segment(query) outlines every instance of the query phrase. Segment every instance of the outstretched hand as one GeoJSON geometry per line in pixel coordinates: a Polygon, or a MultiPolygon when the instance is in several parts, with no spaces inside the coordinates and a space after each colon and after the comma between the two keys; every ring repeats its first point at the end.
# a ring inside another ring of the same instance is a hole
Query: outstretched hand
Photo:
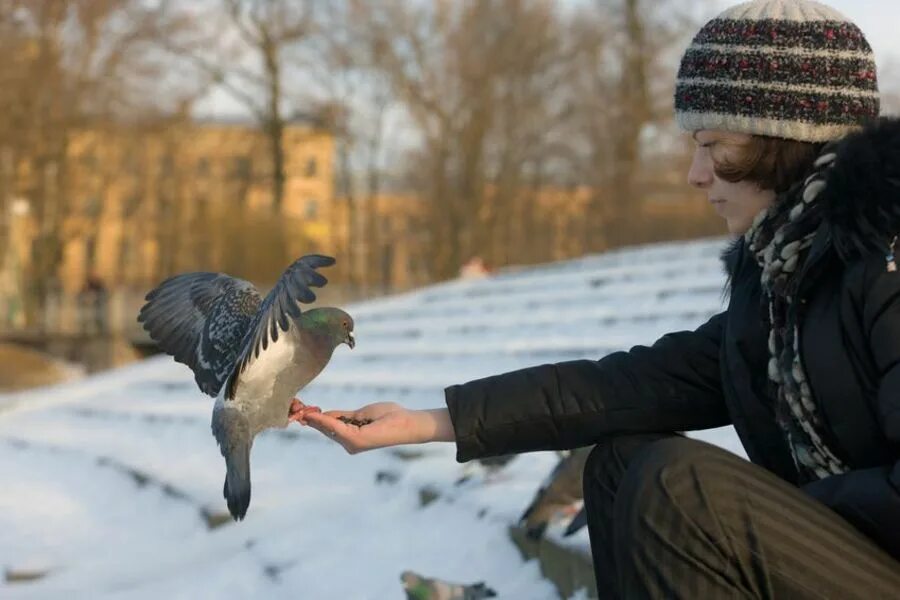
{"type": "Polygon", "coordinates": [[[391,401],[367,405],[355,411],[336,410],[321,412],[307,410],[294,412],[289,418],[302,424],[310,426],[326,435],[343,446],[346,451],[351,454],[373,449],[397,445],[421,443],[433,441],[453,441],[452,429],[446,409],[424,410],[411,410],[391,401]]]}

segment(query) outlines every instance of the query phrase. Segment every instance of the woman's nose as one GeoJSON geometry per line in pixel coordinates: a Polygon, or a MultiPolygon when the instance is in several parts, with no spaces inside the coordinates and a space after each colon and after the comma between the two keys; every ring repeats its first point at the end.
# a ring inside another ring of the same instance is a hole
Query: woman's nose
{"type": "Polygon", "coordinates": [[[706,149],[697,147],[694,152],[692,162],[688,174],[688,183],[692,186],[702,189],[707,187],[712,183],[714,173],[713,164],[709,153],[706,149]]]}

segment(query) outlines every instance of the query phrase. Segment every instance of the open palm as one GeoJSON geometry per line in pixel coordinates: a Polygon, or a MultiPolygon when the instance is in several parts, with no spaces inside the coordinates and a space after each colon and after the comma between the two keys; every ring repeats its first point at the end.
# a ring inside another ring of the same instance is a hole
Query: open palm
{"type": "Polygon", "coordinates": [[[424,441],[417,413],[392,402],[382,402],[368,405],[354,411],[335,410],[323,412],[309,410],[302,412],[302,416],[292,419],[316,429],[338,442],[351,454],[382,447],[419,442],[424,441]],[[360,425],[344,422],[346,420],[367,424],[360,425]]]}

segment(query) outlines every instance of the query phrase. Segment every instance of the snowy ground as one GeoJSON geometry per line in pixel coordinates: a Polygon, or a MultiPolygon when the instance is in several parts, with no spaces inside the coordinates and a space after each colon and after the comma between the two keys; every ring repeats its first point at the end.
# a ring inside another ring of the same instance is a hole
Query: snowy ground
{"type": "MultiPolygon", "coordinates": [[[[534,562],[524,563],[506,533],[557,459],[553,452],[518,456],[497,479],[486,480],[476,467],[456,464],[452,443],[407,448],[406,454],[384,449],[351,457],[312,430],[296,426],[258,436],[253,455],[253,500],[246,521],[210,528],[226,510],[221,494],[224,466],[208,427],[212,400],[198,392],[186,367],[161,357],[59,387],[0,397],[0,570],[0,598],[285,598],[382,600],[403,597],[398,575],[406,569],[459,582],[484,580],[504,598],[548,600],[557,596],[534,562]],[[419,505],[421,488],[437,490],[442,496],[423,508],[419,505]],[[6,579],[45,573],[42,579],[26,583],[9,583],[6,579]],[[462,486],[453,485],[464,472],[476,475],[462,486]]],[[[717,258],[722,239],[678,244],[656,245],[524,270],[504,272],[486,280],[450,282],[405,295],[347,307],[356,320],[357,349],[339,348],[327,370],[301,396],[324,408],[353,408],[373,401],[392,400],[413,407],[442,407],[444,385],[538,363],[595,357],[639,343],[648,343],[667,331],[694,327],[721,309],[723,274],[717,258]]],[[[699,435],[743,455],[733,431],[728,428],[699,435]]],[[[565,541],[588,550],[586,531],[565,541]]],[[[564,523],[548,532],[557,538],[564,523]]]]}

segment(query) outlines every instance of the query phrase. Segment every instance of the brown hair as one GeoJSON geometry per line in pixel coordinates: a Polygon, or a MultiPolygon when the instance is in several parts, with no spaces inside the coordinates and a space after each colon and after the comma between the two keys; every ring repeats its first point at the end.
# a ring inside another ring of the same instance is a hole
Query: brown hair
{"type": "Polygon", "coordinates": [[[811,169],[824,144],[807,142],[757,135],[753,135],[750,142],[742,146],[738,156],[725,161],[714,160],[716,175],[722,179],[731,182],[748,181],[758,184],[761,189],[773,190],[777,193],[784,192],[808,173],[811,169]]]}

